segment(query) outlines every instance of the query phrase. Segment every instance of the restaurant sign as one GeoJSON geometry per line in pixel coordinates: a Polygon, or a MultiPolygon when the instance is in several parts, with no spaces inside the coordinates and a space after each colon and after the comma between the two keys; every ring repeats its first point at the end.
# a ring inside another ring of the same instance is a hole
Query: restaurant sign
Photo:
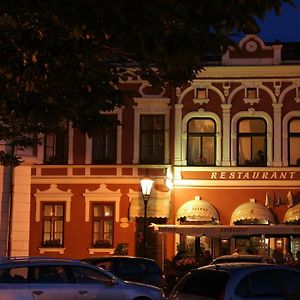
{"type": "Polygon", "coordinates": [[[267,180],[299,180],[300,178],[300,172],[292,171],[220,171],[218,172],[210,172],[210,179],[213,180],[267,180]]]}

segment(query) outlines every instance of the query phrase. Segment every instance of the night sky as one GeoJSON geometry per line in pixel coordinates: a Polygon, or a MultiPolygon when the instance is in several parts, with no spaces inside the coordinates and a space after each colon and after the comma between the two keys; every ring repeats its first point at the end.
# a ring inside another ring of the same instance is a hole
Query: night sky
{"type": "Polygon", "coordinates": [[[259,23],[261,26],[261,30],[258,35],[261,37],[264,42],[273,42],[277,40],[284,42],[300,42],[300,0],[294,0],[295,8],[290,5],[286,5],[286,4],[282,6],[282,13],[280,17],[277,17],[275,13],[273,12],[268,13],[264,21],[259,23]]]}

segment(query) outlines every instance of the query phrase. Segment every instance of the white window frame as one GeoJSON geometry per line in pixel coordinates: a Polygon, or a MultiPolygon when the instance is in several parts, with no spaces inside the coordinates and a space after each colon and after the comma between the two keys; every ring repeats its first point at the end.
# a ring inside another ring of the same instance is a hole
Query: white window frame
{"type": "MultiPolygon", "coordinates": [[[[83,195],[85,199],[85,222],[90,222],[90,213],[91,205],[92,201],[93,203],[97,202],[99,203],[103,202],[107,203],[107,202],[116,204],[115,205],[115,210],[114,212],[115,216],[114,221],[118,223],[119,223],[120,219],[120,201],[122,194],[119,188],[117,191],[113,191],[109,190],[105,184],[101,184],[98,190],[91,191],[87,189],[86,189],[84,194],[83,195]]],[[[114,248],[89,248],[89,254],[92,254],[100,252],[107,252],[112,254],[114,252],[114,248]]],[[[115,230],[114,233],[115,235],[115,230]]]]}
{"type": "Polygon", "coordinates": [[[221,121],[218,115],[212,112],[207,112],[203,110],[199,110],[199,111],[187,113],[182,120],[181,138],[182,144],[181,154],[182,154],[181,160],[181,164],[186,166],[187,164],[187,128],[189,120],[193,118],[202,118],[206,119],[209,118],[214,120],[216,125],[215,131],[216,137],[215,152],[216,150],[216,166],[220,166],[221,164],[221,121]]]}
{"type": "MultiPolygon", "coordinates": [[[[65,205],[65,220],[66,222],[70,222],[71,218],[71,199],[73,195],[73,194],[70,189],[66,191],[61,191],[63,190],[58,189],[56,184],[51,184],[50,188],[48,190],[42,191],[38,189],[37,190],[37,191],[34,195],[36,199],[36,205],[35,210],[36,208],[35,220],[36,222],[40,222],[41,218],[41,206],[43,203],[60,202],[64,203],[65,205]]],[[[65,250],[65,248],[50,248],[40,247],[39,250],[41,254],[45,253],[46,252],[58,252],[59,254],[63,254],[65,250]]]]}
{"type": "Polygon", "coordinates": [[[296,118],[300,118],[300,111],[291,111],[284,116],[283,121],[282,131],[283,133],[282,144],[283,154],[282,152],[283,158],[283,166],[288,166],[288,139],[289,121],[293,118],[298,117],[296,118]]]}
{"type": "MultiPolygon", "coordinates": [[[[116,157],[116,164],[121,164],[122,162],[122,156],[121,158],[122,152],[122,126],[117,126],[117,134],[116,139],[117,137],[116,144],[117,142],[116,157]]],[[[92,162],[92,138],[89,138],[86,134],[86,147],[85,164],[91,164],[92,162]]],[[[112,111],[106,112],[101,112],[101,114],[110,115],[117,115],[117,119],[122,123],[122,108],[116,108],[112,111]]]]}
{"type": "Polygon", "coordinates": [[[273,164],[273,125],[272,118],[266,113],[262,111],[256,111],[252,109],[248,110],[250,111],[245,111],[237,113],[232,119],[231,124],[231,162],[232,166],[237,166],[237,124],[240,119],[245,118],[261,118],[265,120],[267,125],[266,133],[267,135],[267,166],[272,166],[273,164]]]}
{"type": "Polygon", "coordinates": [[[164,163],[168,165],[170,158],[169,154],[170,144],[169,132],[170,108],[170,98],[133,98],[137,105],[134,108],[134,147],[133,164],[139,164],[140,130],[140,115],[165,115],[165,136],[164,134],[165,144],[164,163]]]}

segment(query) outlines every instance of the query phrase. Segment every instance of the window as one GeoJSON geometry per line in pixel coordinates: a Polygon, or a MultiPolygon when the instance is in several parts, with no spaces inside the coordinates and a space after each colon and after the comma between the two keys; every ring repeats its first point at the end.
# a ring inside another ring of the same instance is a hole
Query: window
{"type": "Polygon", "coordinates": [[[205,270],[196,271],[192,272],[188,275],[178,285],[177,289],[183,296],[190,297],[195,299],[199,297],[199,299],[221,299],[221,295],[223,295],[226,287],[227,282],[230,276],[230,274],[226,272],[218,271],[205,270]]]}
{"type": "Polygon", "coordinates": [[[153,163],[164,163],[165,151],[164,153],[165,147],[164,133],[165,129],[165,122],[164,115],[141,115],[140,118],[140,163],[150,164],[153,163]]]}
{"type": "Polygon", "coordinates": [[[63,267],[61,266],[60,266],[45,265],[43,266],[34,267],[33,272],[33,279],[32,277],[33,282],[31,283],[41,283],[46,284],[59,283],[63,284],[68,282],[67,276],[63,267]]]}
{"type": "Polygon", "coordinates": [[[266,166],[266,144],[267,140],[266,127],[266,123],[264,119],[260,118],[245,118],[239,120],[237,125],[238,147],[238,166],[266,166]]]}
{"type": "Polygon", "coordinates": [[[43,247],[63,247],[64,222],[64,204],[45,203],[43,206],[43,247]]]}
{"type": "Polygon", "coordinates": [[[92,210],[92,243],[95,248],[109,248],[113,247],[113,241],[114,219],[114,205],[107,203],[94,203],[92,210]]]}
{"type": "Polygon", "coordinates": [[[51,134],[47,134],[45,137],[44,142],[44,162],[47,164],[67,164],[68,160],[68,124],[66,123],[64,128],[62,128],[56,132],[51,134]]]}
{"type": "MultiPolygon", "coordinates": [[[[69,269],[71,270],[72,274],[75,279],[76,283],[83,284],[99,284],[103,283],[107,284],[112,283],[112,278],[105,274],[100,271],[88,268],[78,267],[70,267],[69,269]]],[[[105,294],[104,297],[102,298],[105,298],[105,294]]]]}
{"type": "Polygon", "coordinates": [[[207,98],[206,93],[206,89],[204,88],[198,88],[196,91],[196,95],[197,99],[205,99],[207,98]]]}
{"type": "Polygon", "coordinates": [[[188,130],[187,137],[188,141],[187,146],[187,164],[190,165],[205,165],[203,166],[215,165],[216,147],[216,129],[215,120],[208,118],[192,118],[188,123],[188,130]]]}
{"type": "Polygon", "coordinates": [[[103,128],[100,129],[98,133],[93,136],[92,145],[92,162],[95,164],[116,164],[116,158],[117,136],[117,115],[107,115],[107,125],[103,128]]]}
{"type": "Polygon", "coordinates": [[[245,276],[238,284],[235,290],[236,295],[242,298],[248,298],[273,299],[277,299],[284,298],[284,292],[281,288],[280,275],[279,275],[283,270],[259,270],[261,271],[256,271],[245,276]]]}
{"type": "Polygon", "coordinates": [[[300,118],[292,118],[289,122],[289,124],[288,129],[289,127],[288,136],[288,142],[289,152],[288,158],[289,162],[289,166],[300,166],[300,118]]]}
{"type": "Polygon", "coordinates": [[[14,284],[16,283],[18,284],[23,283],[27,283],[28,281],[28,268],[26,267],[18,267],[20,268],[2,269],[0,271],[0,283],[10,283],[14,284]]]}
{"type": "Polygon", "coordinates": [[[248,88],[247,91],[247,97],[250,98],[256,98],[257,96],[257,89],[255,88],[248,88]]]}

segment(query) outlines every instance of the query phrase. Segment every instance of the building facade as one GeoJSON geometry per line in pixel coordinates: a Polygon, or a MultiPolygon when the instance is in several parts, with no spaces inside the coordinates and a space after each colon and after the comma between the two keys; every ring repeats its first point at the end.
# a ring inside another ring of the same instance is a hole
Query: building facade
{"type": "Polygon", "coordinates": [[[300,59],[296,57],[291,45],[266,45],[257,35],[245,35],[239,44],[239,49],[230,49],[218,60],[213,61],[191,82],[180,88],[156,89],[127,70],[127,81],[120,83],[120,88],[128,91],[127,105],[109,112],[110,116],[119,120],[122,125],[103,129],[97,137],[89,138],[66,123],[66,130],[46,137],[43,145],[23,153],[24,163],[13,170],[2,168],[3,177],[1,215],[1,254],[5,255],[9,243],[11,255],[39,255],[73,257],[77,258],[111,254],[122,246],[129,255],[143,255],[144,202],[141,193],[140,180],[147,173],[155,181],[148,204],[147,223],[174,225],[171,234],[159,234],[149,228],[147,235],[147,256],[154,258],[160,262],[175,255],[177,245],[183,243],[193,256],[203,249],[209,249],[215,256],[231,252],[236,246],[243,252],[252,251],[272,255],[275,249],[283,253],[300,250],[300,240],[295,232],[284,234],[276,233],[265,236],[262,232],[252,235],[226,236],[202,235],[198,231],[180,234],[175,228],[187,225],[216,225],[273,226],[278,224],[293,225],[300,223],[300,59]]]}

